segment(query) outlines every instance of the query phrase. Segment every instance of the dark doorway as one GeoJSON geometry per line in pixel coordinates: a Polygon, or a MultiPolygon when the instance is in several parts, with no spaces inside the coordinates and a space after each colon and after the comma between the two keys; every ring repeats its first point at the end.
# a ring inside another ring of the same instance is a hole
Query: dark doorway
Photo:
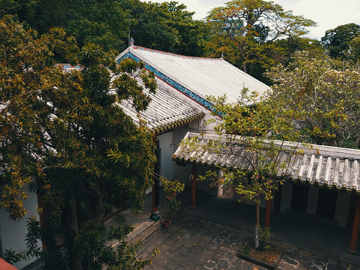
{"type": "Polygon", "coordinates": [[[328,218],[333,220],[334,218],[336,205],[337,199],[337,191],[325,189],[319,189],[318,201],[317,206],[317,216],[322,217],[328,218]]]}
{"type": "Polygon", "coordinates": [[[309,186],[305,185],[295,184],[293,185],[292,200],[291,209],[295,211],[306,213],[307,209],[308,197],[309,190],[309,186]]]}

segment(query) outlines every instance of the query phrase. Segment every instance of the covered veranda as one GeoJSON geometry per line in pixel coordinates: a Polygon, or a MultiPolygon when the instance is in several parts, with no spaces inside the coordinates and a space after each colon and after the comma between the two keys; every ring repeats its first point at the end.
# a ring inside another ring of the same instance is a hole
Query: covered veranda
{"type": "MultiPolygon", "coordinates": [[[[309,150],[305,148],[303,154],[296,156],[290,165],[287,174],[286,180],[303,184],[322,189],[328,189],[354,194],[356,197],[356,204],[351,206],[355,209],[352,224],[352,230],[350,242],[348,249],[349,252],[356,252],[356,246],[358,235],[360,220],[360,173],[359,169],[360,155],[360,150],[314,145],[314,150],[309,150]]],[[[224,149],[231,149],[231,151],[224,151],[220,154],[211,153],[205,149],[202,151],[189,151],[179,146],[173,157],[174,161],[192,164],[192,200],[191,207],[196,209],[196,189],[197,169],[199,166],[212,168],[219,167],[229,169],[247,169],[246,162],[233,153],[236,151],[244,151],[235,140],[232,145],[227,143],[224,149]]],[[[274,202],[270,200],[266,201],[265,222],[265,226],[270,228],[270,222],[271,212],[275,205],[279,205],[278,197],[275,193],[274,202]]],[[[220,138],[216,135],[212,135],[206,134],[202,136],[198,133],[188,133],[185,138],[199,137],[199,143],[204,144],[209,140],[216,140],[220,138]]],[[[279,178],[284,173],[279,169],[279,178]]]]}

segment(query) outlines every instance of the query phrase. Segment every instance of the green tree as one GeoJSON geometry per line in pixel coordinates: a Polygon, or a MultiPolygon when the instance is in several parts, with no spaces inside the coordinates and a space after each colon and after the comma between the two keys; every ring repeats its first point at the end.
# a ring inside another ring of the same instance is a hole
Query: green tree
{"type": "Polygon", "coordinates": [[[195,56],[202,56],[206,44],[204,40],[207,32],[204,21],[194,20],[192,17],[194,13],[186,10],[186,6],[173,1],[161,3],[141,2],[138,0],[121,0],[121,6],[126,10],[130,10],[131,18],[131,35],[134,39],[136,45],[142,46],[154,49],[181,54],[195,56]]]}
{"type": "Polygon", "coordinates": [[[360,26],[351,22],[350,24],[341,25],[333,29],[327,30],[324,37],[321,38],[322,43],[327,51],[328,50],[330,57],[341,59],[354,59],[354,56],[352,55],[351,44],[352,40],[360,36],[360,26]]]}
{"type": "Polygon", "coordinates": [[[144,91],[145,87],[153,94],[156,87],[154,75],[143,69],[143,64],[128,60],[117,65],[112,54],[106,54],[97,45],[86,44],[80,52],[74,38],[66,38],[64,30],[56,29],[38,38],[34,31],[27,31],[17,24],[7,19],[0,21],[0,68],[1,134],[0,138],[1,168],[0,180],[1,206],[9,211],[12,218],[19,218],[25,213],[21,200],[27,195],[20,192],[25,185],[30,185],[30,190],[38,193],[41,199],[39,213],[43,215],[42,224],[34,218],[29,219],[28,251],[13,257],[40,256],[45,264],[45,269],[100,269],[105,265],[110,269],[140,269],[151,262],[151,257],[155,256],[156,250],[147,259],[137,259],[136,251],[141,242],[130,245],[124,239],[132,229],[122,218],[117,226],[109,228],[104,225],[105,218],[117,208],[130,209],[135,212],[142,210],[144,191],[151,186],[153,167],[155,160],[153,138],[144,126],[136,126],[117,104],[123,100],[132,99],[138,112],[146,109],[151,99],[144,91]],[[54,65],[54,55],[60,51],[74,64],[79,63],[83,69],[66,72],[54,65]],[[116,249],[105,245],[108,240],[120,241],[116,249]],[[43,250],[36,244],[40,238],[47,247],[43,250]]]}
{"type": "MultiPolygon", "coordinates": [[[[296,131],[294,120],[299,115],[299,110],[284,110],[281,106],[281,101],[268,93],[261,97],[255,92],[249,93],[248,89],[244,88],[236,104],[226,103],[226,97],[209,97],[217,112],[221,112],[222,120],[217,123],[214,119],[210,122],[216,122],[215,130],[219,135],[219,139],[213,138],[204,142],[201,137],[184,139],[181,144],[186,151],[193,152],[199,152],[206,151],[207,156],[213,154],[221,156],[227,155],[226,160],[230,155],[232,160],[236,160],[237,166],[218,166],[224,173],[220,177],[216,171],[209,171],[199,178],[202,180],[209,179],[212,185],[233,185],[241,201],[255,202],[256,206],[256,223],[255,230],[256,248],[259,248],[258,235],[258,229],[260,225],[260,205],[263,198],[267,200],[273,198],[273,193],[283,181],[292,158],[300,152],[297,143],[290,144],[285,141],[302,141],[302,135],[296,131]]],[[[301,100],[300,95],[296,101],[301,100]]],[[[212,113],[215,117],[217,113],[212,113]]]]}
{"type": "Polygon", "coordinates": [[[21,1],[17,0],[5,1],[0,4],[0,18],[10,14],[16,17],[24,26],[27,29],[31,28],[36,30],[40,34],[44,34],[54,27],[64,28],[67,34],[75,37],[80,47],[84,46],[85,42],[91,42],[100,45],[106,51],[115,50],[120,51],[126,48],[127,43],[123,43],[126,38],[128,31],[128,14],[124,12],[120,4],[117,0],[77,0],[73,1],[65,0],[38,0],[34,1],[30,0],[21,1]]]}
{"type": "Polygon", "coordinates": [[[321,54],[317,56],[311,56],[309,52],[297,52],[293,59],[286,69],[283,65],[279,65],[271,69],[267,74],[275,83],[272,87],[274,95],[284,102],[282,106],[288,109],[301,106],[301,113],[297,121],[307,136],[309,142],[319,144],[325,144],[333,146],[346,147],[359,147],[360,138],[360,76],[358,68],[339,61],[333,60],[321,54]],[[300,104],[293,103],[300,94],[303,98],[300,104]]]}
{"type": "Polygon", "coordinates": [[[308,32],[305,28],[316,25],[313,21],[302,17],[293,15],[290,11],[285,12],[280,5],[275,4],[271,1],[255,0],[234,0],[227,3],[225,7],[218,7],[213,9],[207,18],[209,27],[211,30],[210,37],[210,41],[207,51],[210,56],[219,56],[223,54],[226,60],[232,63],[246,72],[261,80],[266,81],[262,75],[265,70],[274,65],[280,61],[286,62],[289,57],[294,41],[298,39],[308,32]],[[285,38],[288,41],[280,46],[273,41],[285,38]]]}

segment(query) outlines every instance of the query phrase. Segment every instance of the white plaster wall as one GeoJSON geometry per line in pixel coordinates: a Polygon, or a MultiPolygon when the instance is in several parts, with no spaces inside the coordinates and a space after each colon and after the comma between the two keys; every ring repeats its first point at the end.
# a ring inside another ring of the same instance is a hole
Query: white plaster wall
{"type": "Polygon", "coordinates": [[[291,209],[292,192],[293,188],[293,183],[289,182],[286,182],[282,187],[281,199],[280,210],[281,212],[285,212],[287,209],[291,209]]]}
{"type": "MultiPolygon", "coordinates": [[[[197,181],[196,185],[197,189],[208,194],[212,196],[216,196],[216,198],[219,194],[219,188],[217,187],[211,187],[210,185],[212,181],[210,180],[206,180],[204,181],[197,181]]],[[[207,171],[216,171],[218,174],[219,170],[217,169],[206,167],[200,166],[196,166],[196,171],[197,177],[200,175],[205,175],[207,171]]]]}
{"type": "MultiPolygon", "coordinates": [[[[34,193],[29,193],[28,199],[24,201],[24,206],[27,210],[27,214],[23,218],[18,221],[14,221],[9,218],[9,214],[3,209],[0,210],[0,230],[2,249],[4,251],[8,249],[11,249],[18,253],[26,250],[26,245],[25,238],[27,233],[27,229],[26,224],[27,220],[32,214],[39,218],[36,213],[37,201],[37,195],[34,193]]],[[[19,269],[24,267],[32,262],[36,260],[36,257],[26,261],[21,261],[12,265],[19,269]]],[[[39,241],[38,246],[42,245],[39,241]]]]}
{"type": "Polygon", "coordinates": [[[170,132],[157,136],[157,138],[159,141],[159,146],[161,150],[160,171],[161,176],[162,176],[168,179],[172,179],[173,177],[173,168],[172,164],[173,146],[174,145],[173,138],[173,132],[170,132]]]}
{"type": "MultiPolygon", "coordinates": [[[[191,180],[189,180],[189,178],[192,172],[192,165],[186,164],[188,165],[183,166],[177,165],[175,161],[173,161],[170,157],[170,161],[172,161],[173,170],[173,174],[172,179],[177,180],[184,184],[188,186],[191,186],[191,180]]],[[[173,132],[173,153],[175,152],[179,145],[181,141],[189,130],[189,126],[184,126],[182,127],[176,128],[173,132]]],[[[197,120],[192,123],[196,124],[197,120]]]]}
{"type": "Polygon", "coordinates": [[[316,215],[317,209],[318,196],[319,192],[319,188],[317,187],[309,187],[308,200],[307,206],[307,210],[306,212],[307,214],[316,215]]]}
{"type": "Polygon", "coordinates": [[[338,192],[337,198],[337,202],[335,210],[334,220],[337,221],[338,221],[338,225],[342,227],[347,227],[347,223],[348,219],[350,205],[351,199],[351,195],[346,193],[340,192],[338,192]]]}

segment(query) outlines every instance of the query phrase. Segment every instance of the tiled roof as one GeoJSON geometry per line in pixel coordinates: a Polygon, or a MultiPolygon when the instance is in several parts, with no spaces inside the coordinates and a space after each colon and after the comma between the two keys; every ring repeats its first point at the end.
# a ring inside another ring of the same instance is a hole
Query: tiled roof
{"type": "MultiPolygon", "coordinates": [[[[187,100],[183,95],[173,90],[171,86],[168,85],[164,82],[157,78],[156,79],[157,85],[156,94],[150,94],[152,99],[146,111],[140,112],[141,118],[145,119],[147,123],[147,127],[155,133],[160,133],[191,122],[204,117],[204,113],[198,107],[191,104],[191,100],[187,100]]],[[[138,121],[137,112],[132,106],[132,102],[130,100],[124,101],[120,104],[126,114],[132,117],[134,121],[138,121]]]]}
{"type": "MultiPolygon", "coordinates": [[[[324,186],[330,189],[335,188],[339,190],[344,189],[349,192],[354,191],[360,195],[360,150],[318,145],[313,145],[313,151],[303,147],[301,148],[305,151],[301,154],[293,157],[285,176],[287,180],[298,181],[312,185],[324,186]]],[[[208,149],[197,151],[189,151],[181,146],[177,149],[173,156],[173,160],[184,162],[194,163],[199,165],[211,167],[219,166],[223,168],[236,169],[249,169],[249,163],[242,157],[238,154],[244,153],[244,146],[238,141],[233,141],[230,143],[223,140],[223,147],[220,154],[212,152],[208,149]]],[[[199,144],[203,145],[210,140],[218,140],[220,136],[206,134],[202,137],[197,133],[187,133],[186,138],[198,137],[199,144]]],[[[286,161],[288,154],[284,151],[279,158],[286,161]]],[[[287,149],[295,143],[285,142],[284,146],[287,149]]],[[[279,177],[286,173],[280,169],[278,173],[279,177]]]]}
{"type": "Polygon", "coordinates": [[[248,87],[251,91],[258,91],[260,94],[271,88],[222,59],[209,58],[189,57],[145,48],[137,46],[131,46],[117,57],[118,62],[127,57],[131,58],[137,61],[143,61],[147,69],[155,72],[155,75],[189,97],[211,110],[211,105],[206,99],[206,95],[220,96],[226,94],[228,102],[233,103],[237,102],[240,92],[244,86],[248,87]]]}
{"type": "MultiPolygon", "coordinates": [[[[158,78],[156,78],[157,86],[156,94],[151,94],[152,100],[146,111],[140,113],[142,119],[146,119],[147,126],[153,133],[157,134],[191,122],[198,119],[203,118],[205,114],[195,104],[195,103],[176,91],[170,86],[158,78]]],[[[120,104],[126,114],[130,116],[134,121],[138,123],[139,119],[138,119],[136,110],[132,106],[132,100],[124,101],[120,104]]],[[[80,69],[80,66],[72,66],[69,64],[55,64],[67,71],[74,69],[80,69]]]]}

